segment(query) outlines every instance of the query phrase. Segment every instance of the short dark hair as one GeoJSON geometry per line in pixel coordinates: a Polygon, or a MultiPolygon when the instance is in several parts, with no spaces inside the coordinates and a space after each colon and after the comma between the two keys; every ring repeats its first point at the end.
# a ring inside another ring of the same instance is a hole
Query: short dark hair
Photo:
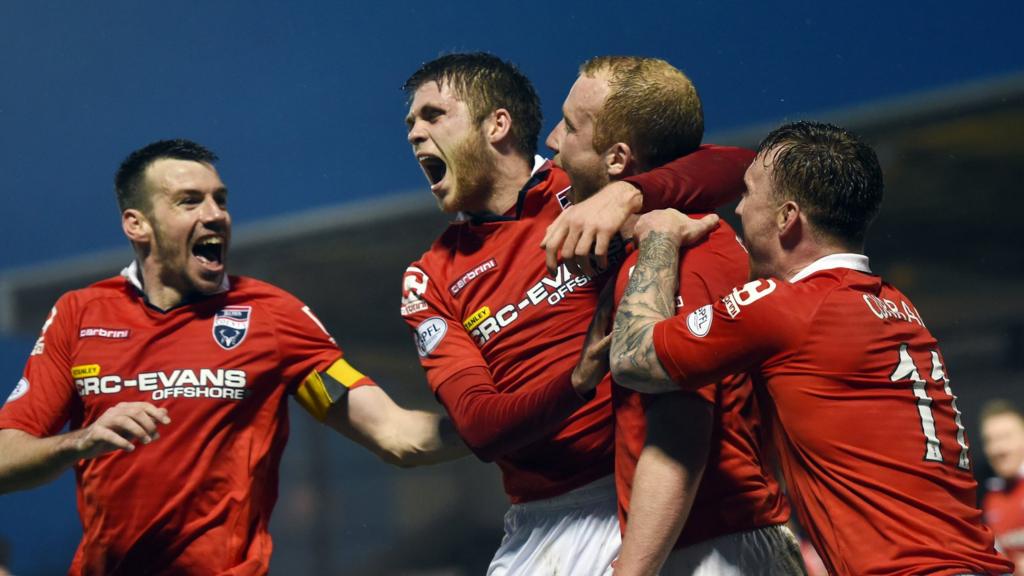
{"type": "Polygon", "coordinates": [[[146,212],[151,208],[150,197],[143,188],[145,171],[157,159],[170,159],[187,160],[211,164],[215,163],[219,158],[213,152],[198,143],[184,139],[172,139],[156,141],[130,153],[121,164],[115,176],[115,189],[119,207],[122,212],[128,209],[137,209],[146,212]]]}
{"type": "Polygon", "coordinates": [[[649,170],[696,150],[701,143],[704,129],[702,105],[696,89],[688,77],[668,62],[656,58],[625,56],[599,56],[584,62],[580,68],[580,74],[595,78],[602,73],[607,75],[609,92],[595,125],[593,142],[595,151],[600,154],[617,142],[624,142],[631,147],[641,170],[649,170]]]}
{"type": "Polygon", "coordinates": [[[982,424],[990,418],[1005,415],[1013,415],[1024,423],[1024,413],[1014,404],[1008,400],[999,398],[1000,399],[992,399],[988,401],[982,406],[979,419],[982,424]]]}
{"type": "Polygon", "coordinates": [[[428,82],[435,82],[439,87],[446,84],[452,89],[459,99],[466,103],[474,121],[478,124],[494,111],[501,108],[507,109],[512,119],[511,133],[516,149],[532,162],[532,158],[536,151],[542,120],[542,114],[539,98],[531,82],[516,66],[489,53],[476,52],[472,53],[455,53],[442,56],[424,64],[405,81],[402,88],[410,104],[417,89],[428,82]]]}
{"type": "Polygon", "coordinates": [[[771,176],[780,199],[795,200],[818,231],[851,247],[862,247],[869,226],[879,212],[884,192],[884,181],[879,161],[873,149],[852,132],[830,124],[804,121],[785,124],[772,131],[759,145],[758,156],[762,162],[772,161],[771,176]],[[766,154],[775,149],[774,157],[768,158],[766,154]]]}

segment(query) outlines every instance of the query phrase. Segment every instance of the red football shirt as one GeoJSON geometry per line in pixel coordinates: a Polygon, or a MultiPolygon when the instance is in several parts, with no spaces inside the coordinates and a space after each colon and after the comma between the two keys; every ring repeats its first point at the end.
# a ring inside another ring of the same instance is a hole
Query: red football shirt
{"type": "Polygon", "coordinates": [[[1024,484],[1019,477],[1008,481],[998,478],[992,478],[987,483],[988,491],[984,497],[982,506],[985,523],[992,529],[999,549],[1017,564],[1024,563],[1024,484]]]}
{"type": "Polygon", "coordinates": [[[655,349],[664,367],[683,388],[692,389],[738,369],[747,369],[770,394],[775,408],[773,430],[783,469],[799,518],[832,574],[849,575],[882,574],[886,575],[987,573],[1004,574],[1013,566],[994,551],[992,533],[981,524],[965,434],[938,347],[909,298],[868,271],[865,256],[845,254],[822,258],[789,282],[774,279],[754,281],[738,288],[710,307],[657,323],[654,330],[655,349]]]}
{"type": "MultiPolygon", "coordinates": [[[[534,177],[510,214],[481,221],[469,220],[452,224],[421,258],[407,269],[403,283],[402,314],[415,336],[420,357],[432,390],[440,398],[446,397],[443,387],[457,387],[466,374],[488,377],[499,394],[519,394],[557,388],[557,405],[532,403],[516,407],[545,417],[527,421],[529,429],[494,430],[494,420],[471,416],[457,405],[445,405],[463,439],[483,457],[495,460],[502,470],[505,490],[513,503],[557,496],[613,472],[613,435],[608,382],[601,385],[590,402],[573,401],[569,377],[576,363],[601,288],[608,275],[595,278],[570,275],[563,265],[553,278],[547,273],[540,245],[547,228],[570,203],[568,178],[560,168],[538,162],[534,177]],[[518,443],[503,439],[501,451],[475,447],[469,435],[492,436],[511,431],[521,436],[518,443]]],[[[752,154],[739,148],[707,147],[673,163],[673,169],[683,166],[691,175],[688,179],[645,188],[645,197],[666,199],[682,209],[708,209],[725,201],[742,188],[742,174],[752,154]],[[716,158],[722,162],[707,169],[701,167],[716,158]]]]}
{"type": "Polygon", "coordinates": [[[87,426],[118,402],[147,401],[167,410],[172,422],[159,428],[160,438],[131,452],[118,451],[75,464],[78,506],[84,533],[69,573],[73,574],[265,574],[269,569],[271,541],[267,528],[277,493],[279,461],[288,435],[287,397],[311,371],[327,369],[342,353],[300,300],[271,285],[244,277],[231,277],[228,291],[162,312],[147,305],[141,293],[123,277],[115,277],[60,297],[26,366],[22,383],[0,411],[0,428],[15,428],[40,437],[57,434],[68,421],[72,430],[87,426]]]}
{"type": "MultiPolygon", "coordinates": [[[[788,506],[766,462],[768,437],[749,375],[733,375],[693,392],[715,407],[710,449],[703,476],[687,521],[675,547],[680,548],[723,535],[787,522],[789,515],[788,506]]],[[[747,255],[730,226],[724,221],[705,241],[681,252],[677,314],[686,315],[714,301],[748,278],[747,255]]],[[[646,437],[645,408],[649,397],[616,385],[611,388],[615,419],[615,475],[622,529],[625,533],[634,474],[646,437]]],[[[620,300],[639,254],[635,252],[628,257],[619,274],[616,287],[616,303],[620,300]]]]}

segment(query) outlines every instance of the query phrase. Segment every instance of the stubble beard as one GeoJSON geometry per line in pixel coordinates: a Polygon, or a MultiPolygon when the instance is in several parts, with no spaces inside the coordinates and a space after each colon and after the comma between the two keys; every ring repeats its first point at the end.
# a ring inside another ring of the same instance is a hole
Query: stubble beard
{"type": "Polygon", "coordinates": [[[493,192],[496,178],[496,162],[492,155],[488,154],[487,145],[480,132],[474,131],[453,150],[451,157],[452,164],[456,166],[455,183],[457,194],[452,205],[453,211],[462,211],[477,212],[485,210],[493,192]]]}
{"type": "Polygon", "coordinates": [[[183,298],[188,298],[209,293],[216,290],[204,289],[203,284],[208,283],[219,287],[223,280],[223,274],[216,278],[211,279],[201,276],[197,279],[190,276],[189,267],[191,254],[187,248],[181,248],[168,241],[162,230],[159,226],[153,226],[154,240],[152,247],[152,253],[156,262],[160,267],[159,279],[164,286],[173,288],[179,292],[183,298]]]}

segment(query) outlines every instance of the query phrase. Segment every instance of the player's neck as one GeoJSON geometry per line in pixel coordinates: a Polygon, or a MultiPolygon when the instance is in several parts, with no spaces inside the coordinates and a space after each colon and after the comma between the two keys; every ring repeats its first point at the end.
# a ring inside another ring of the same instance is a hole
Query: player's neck
{"type": "Polygon", "coordinates": [[[152,306],[165,311],[180,305],[185,299],[181,290],[166,283],[161,279],[162,273],[159,267],[143,263],[140,267],[140,274],[142,282],[142,288],[148,303],[152,306]]]}
{"type": "Polygon", "coordinates": [[[861,251],[833,244],[804,243],[794,248],[786,257],[779,269],[778,277],[788,280],[815,262],[827,256],[843,253],[860,253],[861,251]]]}
{"type": "Polygon", "coordinates": [[[526,185],[532,174],[532,164],[518,157],[506,157],[495,163],[494,183],[491,195],[487,203],[486,209],[490,212],[497,214],[504,214],[513,208],[517,203],[520,190],[526,185]]]}

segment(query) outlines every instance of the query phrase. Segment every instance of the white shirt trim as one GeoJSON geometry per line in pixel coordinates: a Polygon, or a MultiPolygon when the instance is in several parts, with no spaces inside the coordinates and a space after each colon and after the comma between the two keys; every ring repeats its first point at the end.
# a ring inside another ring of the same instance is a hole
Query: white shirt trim
{"type": "Polygon", "coordinates": [[[794,283],[804,279],[813,274],[820,271],[837,268],[846,268],[870,274],[869,260],[867,256],[862,254],[846,253],[838,253],[823,257],[813,262],[793,276],[788,282],[794,283]]]}
{"type": "Polygon", "coordinates": [[[535,175],[548,159],[547,159],[540,155],[534,155],[534,162],[533,167],[531,172],[531,176],[535,175]]]}
{"type": "MultiPolygon", "coordinates": [[[[145,295],[140,268],[134,259],[130,264],[119,273],[141,293],[145,295]]],[[[228,275],[226,273],[219,288],[215,293],[222,293],[230,290],[230,283],[228,275]]]]}

